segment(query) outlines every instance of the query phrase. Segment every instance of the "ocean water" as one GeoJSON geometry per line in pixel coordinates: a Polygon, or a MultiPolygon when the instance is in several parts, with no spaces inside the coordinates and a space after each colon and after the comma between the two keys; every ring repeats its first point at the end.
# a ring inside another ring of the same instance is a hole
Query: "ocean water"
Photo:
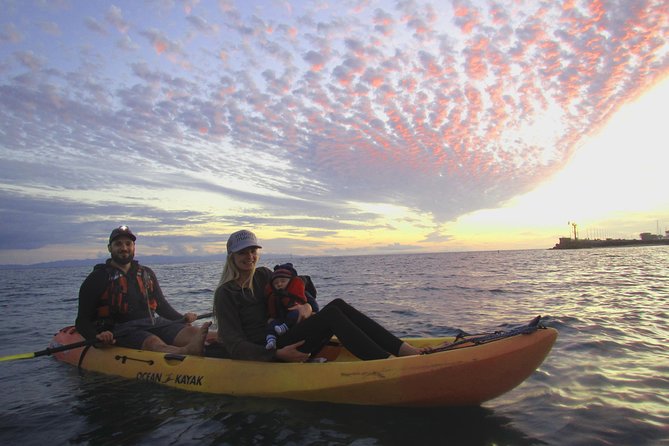
{"type": "MultiPolygon", "coordinates": [[[[544,324],[559,329],[559,339],[547,359],[529,379],[512,391],[476,408],[438,409],[410,409],[367,407],[195,394],[91,373],[80,374],[75,368],[46,357],[0,363],[0,444],[142,445],[149,444],[248,445],[393,445],[416,444],[490,445],[669,445],[669,246],[564,251],[540,250],[375,256],[261,259],[261,264],[271,266],[278,261],[292,261],[300,273],[311,275],[319,290],[320,304],[340,296],[375,318],[399,336],[435,336],[453,334],[458,328],[473,334],[527,321],[542,314],[544,324]]],[[[0,356],[44,349],[57,329],[73,323],[76,312],[78,287],[91,268],[0,269],[0,356]]],[[[152,265],[168,298],[178,311],[210,312],[213,294],[223,265],[211,263],[168,265],[152,265]]]]}

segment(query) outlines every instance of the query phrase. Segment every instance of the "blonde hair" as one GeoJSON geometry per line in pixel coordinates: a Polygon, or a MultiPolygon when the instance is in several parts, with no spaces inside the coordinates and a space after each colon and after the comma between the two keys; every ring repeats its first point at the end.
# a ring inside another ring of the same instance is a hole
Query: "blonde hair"
{"type": "MultiPolygon", "coordinates": [[[[217,294],[219,289],[229,282],[237,280],[241,275],[237,267],[234,262],[234,253],[230,253],[227,257],[220,279],[215,291],[214,296],[217,294]]],[[[241,285],[243,293],[244,286],[248,286],[250,288],[252,296],[254,294],[253,283],[253,279],[256,268],[254,267],[247,281],[241,285]]],[[[218,309],[217,300],[215,296],[213,306],[214,319],[218,321],[218,309]]]]}
{"type": "Polygon", "coordinates": [[[219,282],[217,286],[217,290],[226,283],[230,281],[238,279],[240,275],[239,271],[234,263],[233,258],[233,252],[227,256],[221,276],[219,282]]]}
{"type": "MultiPolygon", "coordinates": [[[[231,281],[239,279],[242,276],[234,261],[233,257],[236,253],[232,253],[227,256],[226,260],[219,282],[217,286],[217,290],[225,284],[231,281]]],[[[255,273],[256,267],[254,267],[250,274],[248,279],[245,283],[241,284],[243,289],[244,286],[248,286],[249,288],[253,289],[253,278],[255,273]]]]}

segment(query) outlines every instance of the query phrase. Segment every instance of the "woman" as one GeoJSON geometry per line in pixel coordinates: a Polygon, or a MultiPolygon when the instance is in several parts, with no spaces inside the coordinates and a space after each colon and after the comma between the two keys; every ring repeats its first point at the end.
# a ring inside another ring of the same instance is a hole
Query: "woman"
{"type": "Polygon", "coordinates": [[[232,234],[226,243],[228,255],[214,299],[214,313],[218,323],[218,338],[222,343],[227,356],[234,359],[266,361],[305,362],[311,354],[316,353],[334,334],[351,353],[363,360],[383,359],[392,355],[399,356],[417,355],[424,351],[400,340],[374,321],[340,299],[335,299],[315,314],[309,304],[298,304],[292,308],[299,312],[299,323],[280,338],[276,350],[266,350],[265,345],[266,326],[268,317],[264,291],[271,278],[272,271],[264,267],[256,268],[260,246],[255,235],[249,230],[241,230],[232,234]]]}

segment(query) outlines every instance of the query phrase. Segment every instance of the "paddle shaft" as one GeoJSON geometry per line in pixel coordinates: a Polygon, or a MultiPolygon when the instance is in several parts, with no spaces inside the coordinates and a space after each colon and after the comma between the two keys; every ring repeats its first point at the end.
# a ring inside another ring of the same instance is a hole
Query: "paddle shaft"
{"type": "Polygon", "coordinates": [[[480,335],[475,335],[467,336],[459,340],[456,339],[454,342],[445,346],[436,348],[425,353],[427,354],[436,353],[453,349],[464,344],[468,344],[477,345],[505,338],[521,334],[528,334],[533,332],[542,326],[539,324],[542,316],[537,316],[527,324],[515,328],[507,331],[501,331],[480,335]]]}
{"type": "MultiPolygon", "coordinates": [[[[18,359],[29,359],[42,356],[50,355],[54,353],[91,345],[99,343],[98,339],[90,339],[60,346],[47,348],[43,350],[30,353],[25,353],[0,357],[0,362],[18,359]]],[[[181,320],[171,321],[168,323],[158,325],[162,327],[168,326],[177,323],[182,323],[185,321],[181,320]]],[[[211,317],[213,313],[209,312],[198,316],[195,320],[211,317]]],[[[129,331],[114,337],[120,337],[128,334],[132,331],[129,331]]]]}
{"type": "Polygon", "coordinates": [[[93,345],[99,342],[97,339],[91,339],[89,340],[84,340],[79,342],[46,349],[39,351],[33,353],[33,357],[36,357],[48,355],[59,352],[77,348],[90,345],[93,345]]]}

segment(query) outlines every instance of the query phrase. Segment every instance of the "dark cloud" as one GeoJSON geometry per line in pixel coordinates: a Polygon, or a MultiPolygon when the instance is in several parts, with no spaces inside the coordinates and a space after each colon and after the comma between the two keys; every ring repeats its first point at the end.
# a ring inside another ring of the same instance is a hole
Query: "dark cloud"
{"type": "Polygon", "coordinates": [[[123,15],[123,11],[118,7],[114,5],[111,5],[106,14],[104,18],[120,32],[124,34],[128,32],[129,26],[128,22],[124,19],[123,15]]]}
{"type": "Polygon", "coordinates": [[[186,21],[192,26],[199,32],[207,34],[216,34],[218,31],[218,26],[211,24],[205,19],[201,17],[193,15],[186,16],[186,21]]]}
{"type": "MultiPolygon", "coordinates": [[[[6,192],[0,192],[0,207],[3,217],[3,230],[0,234],[0,250],[15,249],[36,249],[52,244],[77,244],[82,245],[100,243],[102,247],[106,246],[108,235],[113,228],[121,224],[129,224],[137,234],[155,231],[159,232],[191,225],[205,224],[211,222],[211,216],[193,211],[168,211],[143,203],[134,205],[120,204],[105,200],[94,203],[86,203],[69,199],[58,199],[46,191],[40,195],[11,194],[6,192]],[[99,214],[98,220],[91,217],[99,214]],[[30,228],[30,232],[26,233],[26,228],[30,228]]],[[[153,243],[168,244],[181,239],[170,236],[153,237],[153,243]]],[[[203,236],[198,242],[203,243],[212,240],[203,236]]]]}
{"type": "Polygon", "coordinates": [[[105,35],[107,34],[107,29],[97,20],[93,17],[86,17],[84,20],[85,26],[90,30],[100,34],[105,35]]]}
{"type": "Polygon", "coordinates": [[[17,26],[13,23],[7,23],[2,26],[0,33],[0,42],[15,43],[19,43],[23,38],[23,34],[19,30],[17,26]]]}

